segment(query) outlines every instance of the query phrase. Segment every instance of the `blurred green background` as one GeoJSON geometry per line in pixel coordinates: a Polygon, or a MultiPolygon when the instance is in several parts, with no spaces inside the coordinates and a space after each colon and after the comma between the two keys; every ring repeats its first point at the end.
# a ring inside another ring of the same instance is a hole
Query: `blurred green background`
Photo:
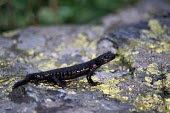
{"type": "Polygon", "coordinates": [[[0,33],[9,30],[18,28],[22,28],[31,25],[44,25],[65,24],[82,24],[90,22],[98,22],[102,16],[107,15],[105,14],[113,13],[126,6],[134,4],[137,0],[0,0],[0,33]]]}

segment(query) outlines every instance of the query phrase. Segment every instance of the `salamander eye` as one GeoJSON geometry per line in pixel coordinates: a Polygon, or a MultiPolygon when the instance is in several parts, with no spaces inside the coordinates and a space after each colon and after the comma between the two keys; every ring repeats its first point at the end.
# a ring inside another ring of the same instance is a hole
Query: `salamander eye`
{"type": "Polygon", "coordinates": [[[105,58],[109,58],[109,56],[105,56],[105,58]]]}

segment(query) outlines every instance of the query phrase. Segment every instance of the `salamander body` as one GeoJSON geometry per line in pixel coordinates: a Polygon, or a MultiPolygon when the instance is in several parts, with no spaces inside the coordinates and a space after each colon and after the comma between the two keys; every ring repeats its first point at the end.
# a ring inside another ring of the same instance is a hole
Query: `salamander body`
{"type": "Polygon", "coordinates": [[[101,55],[96,58],[84,63],[75,65],[70,67],[60,68],[43,72],[34,73],[26,75],[26,77],[22,80],[19,81],[14,84],[13,89],[14,89],[22,85],[26,84],[31,81],[38,81],[45,80],[51,82],[52,82],[63,88],[66,87],[66,82],[63,80],[66,80],[73,79],[84,75],[88,75],[86,77],[90,85],[94,86],[98,84],[98,82],[94,82],[91,78],[91,77],[96,69],[100,67],[102,65],[114,59],[116,55],[117,54],[114,54],[109,51],[110,52],[105,53],[101,55]]]}

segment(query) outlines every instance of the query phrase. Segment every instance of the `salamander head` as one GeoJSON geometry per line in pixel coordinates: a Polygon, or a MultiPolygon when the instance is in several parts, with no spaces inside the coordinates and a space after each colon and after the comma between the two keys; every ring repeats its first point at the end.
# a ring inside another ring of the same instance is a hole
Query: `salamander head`
{"type": "Polygon", "coordinates": [[[96,63],[99,67],[100,66],[114,59],[116,55],[117,54],[114,54],[109,51],[108,52],[101,55],[96,58],[96,63]]]}

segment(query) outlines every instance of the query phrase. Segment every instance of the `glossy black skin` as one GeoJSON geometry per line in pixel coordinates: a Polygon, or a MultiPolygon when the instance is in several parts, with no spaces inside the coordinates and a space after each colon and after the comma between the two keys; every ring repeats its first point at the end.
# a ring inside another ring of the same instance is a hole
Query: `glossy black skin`
{"type": "Polygon", "coordinates": [[[14,89],[22,85],[26,84],[30,81],[36,80],[35,81],[47,80],[45,81],[53,82],[59,86],[63,88],[66,87],[66,83],[62,80],[67,80],[72,79],[85,75],[87,75],[87,79],[89,84],[93,86],[97,85],[98,83],[99,82],[94,82],[91,78],[91,77],[95,70],[101,66],[102,65],[114,59],[116,55],[117,54],[114,54],[109,51],[110,52],[105,53],[101,55],[96,58],[84,63],[75,65],[70,67],[61,68],[47,71],[43,72],[28,74],[23,80],[19,81],[14,84],[13,89],[14,89]]]}

